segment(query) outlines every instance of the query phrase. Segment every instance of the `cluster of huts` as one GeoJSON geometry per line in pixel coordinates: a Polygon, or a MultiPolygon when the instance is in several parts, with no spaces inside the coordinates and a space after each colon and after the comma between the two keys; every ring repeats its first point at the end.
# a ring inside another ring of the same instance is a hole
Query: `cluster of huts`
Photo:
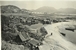
{"type": "Polygon", "coordinates": [[[21,23],[28,25],[39,24],[37,23],[48,24],[60,22],[65,22],[66,20],[62,18],[53,19],[45,18],[32,17],[27,17],[26,19],[22,18],[21,21],[21,23]]]}
{"type": "Polygon", "coordinates": [[[22,21],[23,20],[25,19],[22,19],[21,18],[21,23],[25,23],[27,25],[31,25],[40,23],[45,24],[51,24],[51,20],[49,19],[43,19],[32,17],[28,17],[27,19],[26,17],[25,21],[22,21]]]}
{"type": "MultiPolygon", "coordinates": [[[[16,43],[17,41],[20,45],[20,43],[26,47],[30,48],[28,49],[31,50],[39,50],[38,46],[42,45],[42,41],[44,40],[45,36],[47,33],[42,26],[42,29],[40,26],[35,28],[36,29],[31,28],[31,26],[25,25],[21,25],[23,26],[18,26],[19,28],[18,27],[19,31],[18,29],[19,32],[17,37],[16,38],[16,43]],[[26,30],[27,28],[27,32],[26,30]],[[25,31],[24,32],[24,30],[25,30],[25,31]]],[[[36,24],[35,26],[37,26],[36,24]]],[[[32,27],[33,27],[33,26],[32,25],[32,27]]]]}

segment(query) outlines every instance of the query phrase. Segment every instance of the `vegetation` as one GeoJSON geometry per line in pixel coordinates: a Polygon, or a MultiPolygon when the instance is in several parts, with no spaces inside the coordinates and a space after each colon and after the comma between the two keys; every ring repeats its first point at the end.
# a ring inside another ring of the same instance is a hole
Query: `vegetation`
{"type": "Polygon", "coordinates": [[[24,46],[22,45],[18,45],[7,43],[9,42],[2,41],[2,50],[24,50],[24,46]]]}

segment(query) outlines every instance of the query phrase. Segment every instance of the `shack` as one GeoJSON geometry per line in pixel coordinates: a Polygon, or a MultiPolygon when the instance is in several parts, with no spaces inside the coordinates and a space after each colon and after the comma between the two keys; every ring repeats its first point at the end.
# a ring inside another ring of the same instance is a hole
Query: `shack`
{"type": "Polygon", "coordinates": [[[16,37],[15,41],[19,44],[23,44],[24,45],[30,38],[31,37],[27,34],[29,33],[21,32],[16,36],[16,37]]]}
{"type": "Polygon", "coordinates": [[[20,35],[19,36],[22,41],[25,41],[31,38],[29,36],[28,33],[25,33],[23,32],[18,34],[20,35]]]}
{"type": "Polygon", "coordinates": [[[27,42],[30,44],[30,50],[39,50],[38,46],[42,43],[40,42],[39,41],[35,39],[32,39],[27,42]]]}
{"type": "Polygon", "coordinates": [[[44,24],[51,24],[51,21],[47,19],[43,19],[41,22],[44,24]]]}

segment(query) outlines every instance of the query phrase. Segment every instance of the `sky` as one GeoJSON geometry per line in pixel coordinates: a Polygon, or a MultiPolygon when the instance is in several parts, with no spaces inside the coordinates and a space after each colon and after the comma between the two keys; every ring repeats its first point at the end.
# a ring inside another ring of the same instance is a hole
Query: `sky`
{"type": "Polygon", "coordinates": [[[64,8],[75,8],[76,10],[76,1],[64,1],[66,0],[62,1],[54,1],[46,0],[48,1],[40,0],[42,1],[34,0],[32,1],[0,1],[1,5],[13,5],[17,6],[22,9],[26,9],[30,10],[37,9],[40,7],[46,6],[53,7],[57,9],[64,8]]]}

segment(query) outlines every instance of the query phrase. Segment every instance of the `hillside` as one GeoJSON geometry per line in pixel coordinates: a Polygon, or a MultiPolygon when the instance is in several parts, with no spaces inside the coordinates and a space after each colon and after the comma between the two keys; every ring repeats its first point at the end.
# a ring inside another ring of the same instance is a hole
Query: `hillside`
{"type": "Polygon", "coordinates": [[[53,7],[44,6],[39,8],[35,10],[32,11],[41,12],[54,13],[64,13],[67,14],[65,13],[70,14],[76,14],[76,9],[72,8],[64,8],[56,9],[53,7]]]}
{"type": "Polygon", "coordinates": [[[1,10],[1,13],[26,13],[31,11],[36,12],[41,12],[54,13],[63,13],[67,14],[65,13],[70,14],[76,14],[76,9],[72,8],[64,8],[56,9],[53,7],[44,6],[39,8],[35,10],[33,10],[21,9],[16,6],[12,5],[8,5],[4,6],[0,6],[1,10]]]}
{"type": "Polygon", "coordinates": [[[63,13],[72,14],[76,14],[76,9],[72,8],[62,8],[58,10],[58,12],[63,13]]]}
{"type": "Polygon", "coordinates": [[[17,7],[12,5],[8,5],[4,6],[1,6],[1,13],[20,13],[21,12],[20,8],[17,7]]]}
{"type": "Polygon", "coordinates": [[[56,9],[52,7],[44,6],[45,7],[41,7],[35,10],[35,11],[40,12],[46,12],[49,13],[47,12],[52,13],[58,11],[56,9]]]}

